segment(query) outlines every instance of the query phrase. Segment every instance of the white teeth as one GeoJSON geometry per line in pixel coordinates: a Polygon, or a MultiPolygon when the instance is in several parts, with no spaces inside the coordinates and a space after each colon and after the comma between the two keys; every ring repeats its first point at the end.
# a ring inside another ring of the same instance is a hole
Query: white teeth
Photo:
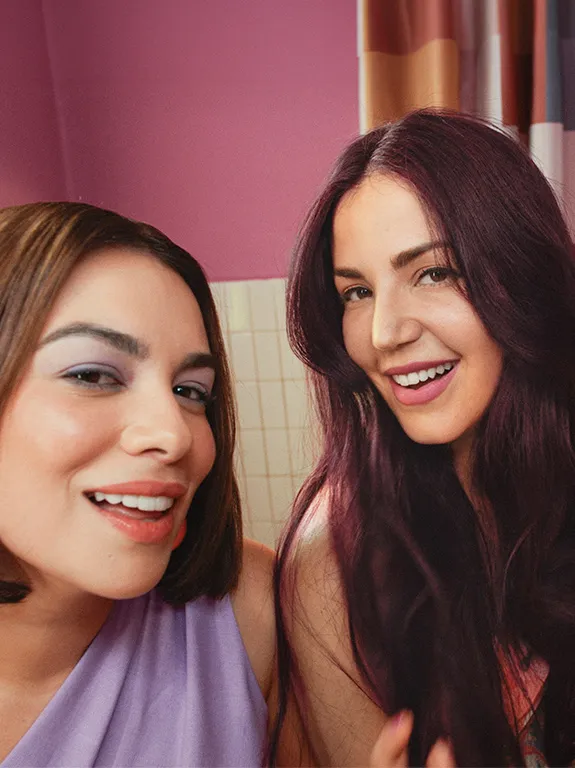
{"type": "Polygon", "coordinates": [[[153,497],[139,496],[137,499],[137,506],[140,510],[145,511],[156,511],[156,501],[153,497]]]}
{"type": "Polygon", "coordinates": [[[425,369],[407,374],[392,375],[395,382],[404,387],[412,386],[421,383],[425,382],[429,379],[433,379],[437,376],[449,371],[454,367],[454,363],[448,361],[447,363],[441,364],[433,368],[425,369]]]}
{"type": "Polygon", "coordinates": [[[172,507],[174,503],[175,499],[168,497],[160,497],[155,497],[155,511],[166,511],[172,507]]]}
{"type": "Polygon", "coordinates": [[[111,494],[107,494],[100,492],[95,492],[94,497],[96,502],[100,502],[105,501],[110,504],[115,505],[121,504],[127,508],[138,509],[145,512],[155,511],[160,512],[166,511],[172,507],[174,503],[174,499],[170,497],[158,496],[146,496],[111,494]]]}

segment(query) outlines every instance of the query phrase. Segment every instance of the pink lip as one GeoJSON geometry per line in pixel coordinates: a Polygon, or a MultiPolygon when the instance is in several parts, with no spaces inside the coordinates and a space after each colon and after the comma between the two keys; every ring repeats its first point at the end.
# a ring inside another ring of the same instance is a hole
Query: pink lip
{"type": "MultiPolygon", "coordinates": [[[[392,389],[397,400],[403,405],[409,406],[426,404],[434,400],[445,391],[458,368],[457,363],[449,372],[444,374],[438,379],[437,378],[427,382],[421,387],[416,390],[403,387],[390,378],[392,389]]],[[[434,367],[432,364],[427,367],[434,367]]],[[[421,370],[424,368],[414,369],[421,370]]]]}
{"type": "Polygon", "coordinates": [[[107,494],[135,495],[150,496],[163,496],[171,498],[177,498],[184,495],[188,490],[187,486],[177,482],[163,482],[152,480],[137,481],[101,486],[86,491],[87,494],[92,494],[97,491],[107,494]]]}
{"type": "Polygon", "coordinates": [[[409,364],[388,369],[384,371],[384,375],[391,376],[395,375],[408,374],[412,372],[417,372],[449,363],[457,364],[458,360],[456,359],[443,359],[441,360],[409,363],[409,364]]]}

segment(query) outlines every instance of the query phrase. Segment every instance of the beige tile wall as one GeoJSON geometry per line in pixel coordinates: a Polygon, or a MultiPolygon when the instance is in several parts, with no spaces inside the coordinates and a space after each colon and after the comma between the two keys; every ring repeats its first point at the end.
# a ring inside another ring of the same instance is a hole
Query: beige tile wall
{"type": "Polygon", "coordinates": [[[239,481],[244,504],[246,534],[273,547],[288,513],[295,494],[311,465],[314,450],[303,366],[292,353],[287,342],[285,327],[285,279],[269,279],[232,282],[216,282],[211,284],[223,327],[235,381],[239,420],[239,437],[236,455],[239,481]]]}

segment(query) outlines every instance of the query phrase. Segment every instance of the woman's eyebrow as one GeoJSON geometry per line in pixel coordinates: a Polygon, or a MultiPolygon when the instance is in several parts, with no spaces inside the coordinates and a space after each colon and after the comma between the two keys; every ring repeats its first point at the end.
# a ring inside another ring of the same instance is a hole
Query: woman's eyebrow
{"type": "MultiPolygon", "coordinates": [[[[150,348],[146,343],[129,334],[95,324],[87,323],[73,323],[56,330],[40,341],[40,348],[61,339],[73,336],[86,336],[103,341],[114,348],[139,360],[147,360],[150,356],[150,348]]],[[[192,352],[187,355],[178,366],[177,373],[190,369],[210,368],[216,371],[216,361],[215,356],[208,352],[192,352]]]]}
{"type": "Polygon", "coordinates": [[[87,323],[72,323],[50,333],[41,341],[39,346],[43,347],[61,339],[72,336],[86,336],[103,341],[110,346],[139,360],[145,360],[151,355],[148,345],[136,338],[128,334],[95,324],[87,323]]]}
{"type": "Polygon", "coordinates": [[[353,279],[357,279],[361,280],[365,279],[363,275],[359,270],[352,268],[343,267],[341,268],[334,268],[334,276],[339,277],[353,279]]]}
{"type": "Polygon", "coordinates": [[[391,262],[393,269],[397,270],[401,269],[420,256],[431,250],[446,248],[446,243],[439,241],[432,242],[427,242],[409,249],[400,252],[391,258],[391,262]]]}
{"type": "Polygon", "coordinates": [[[195,352],[187,355],[179,366],[176,373],[180,373],[186,370],[210,368],[215,371],[216,369],[216,359],[213,354],[205,352],[195,352]]]}
{"type": "MultiPolygon", "coordinates": [[[[394,270],[399,270],[406,266],[417,258],[431,250],[440,249],[444,249],[447,247],[446,243],[439,241],[430,241],[402,251],[391,257],[391,264],[394,270]]],[[[344,278],[364,280],[365,278],[361,272],[354,268],[342,267],[334,269],[334,276],[344,278]]]]}

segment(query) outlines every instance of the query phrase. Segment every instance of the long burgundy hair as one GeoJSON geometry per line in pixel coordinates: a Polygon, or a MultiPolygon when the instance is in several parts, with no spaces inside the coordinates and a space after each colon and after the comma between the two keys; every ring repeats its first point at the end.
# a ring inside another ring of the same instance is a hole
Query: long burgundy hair
{"type": "Polygon", "coordinates": [[[438,736],[450,737],[459,766],[497,766],[523,763],[516,732],[505,715],[503,662],[535,654],[551,667],[544,694],[546,755],[550,765],[565,765],[575,758],[575,265],[569,234],[550,186],[523,148],[506,134],[471,116],[424,109],[357,139],[343,152],[326,186],[308,215],[295,253],[288,286],[288,331],[293,348],[309,368],[323,435],[323,449],[317,465],[299,493],[276,563],[276,605],[278,616],[280,678],[284,705],[295,670],[282,613],[294,541],[313,499],[329,488],[329,530],[344,589],[355,661],[376,702],[389,714],[405,708],[414,711],[415,724],[410,746],[410,764],[421,765],[438,736]],[[492,401],[477,428],[473,456],[473,491],[487,503],[475,510],[458,482],[449,445],[423,446],[410,440],[363,371],[348,357],[342,338],[342,306],[333,283],[332,222],[339,200],[370,174],[389,174],[408,183],[422,202],[463,279],[465,294],[504,355],[503,373],[492,401]]]}

